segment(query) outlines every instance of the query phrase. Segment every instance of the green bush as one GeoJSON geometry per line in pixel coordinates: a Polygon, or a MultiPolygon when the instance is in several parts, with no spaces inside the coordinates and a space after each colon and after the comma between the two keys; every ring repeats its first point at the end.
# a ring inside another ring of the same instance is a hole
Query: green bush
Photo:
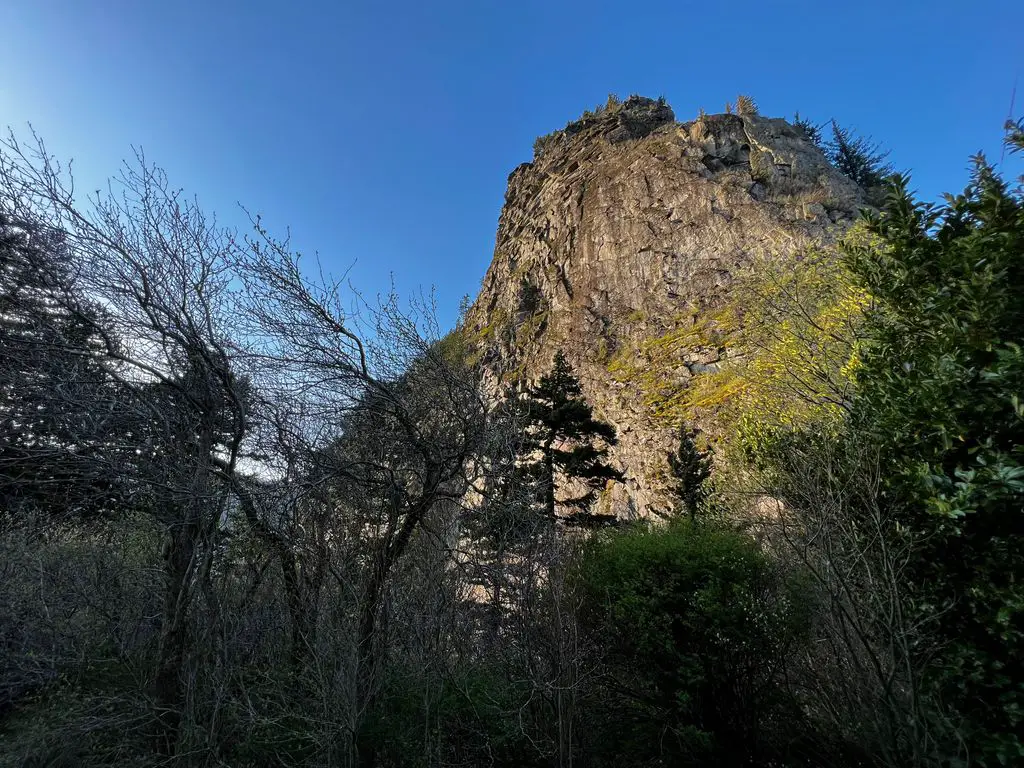
{"type": "Polygon", "coordinates": [[[875,300],[866,324],[853,423],[857,430],[878,442],[889,475],[883,491],[887,513],[895,524],[917,532],[923,542],[910,564],[916,614],[935,637],[926,652],[929,668],[926,683],[955,714],[951,716],[974,765],[1006,765],[1024,762],[1024,587],[1019,576],[1024,572],[1024,516],[1024,290],[1024,201],[979,157],[968,189],[939,207],[914,201],[907,178],[897,177],[882,215],[869,220],[883,246],[846,250],[850,265],[875,300]]]}
{"type": "Polygon", "coordinates": [[[470,664],[443,679],[428,680],[411,669],[404,675],[393,669],[386,689],[378,700],[360,735],[360,742],[369,745],[380,765],[401,768],[417,768],[440,765],[481,765],[527,768],[537,751],[531,748],[517,715],[528,704],[529,691],[487,668],[470,664]]]}
{"type": "Polygon", "coordinates": [[[599,697],[594,718],[605,723],[593,731],[599,741],[590,748],[596,753],[631,754],[639,765],[651,760],[734,762],[780,749],[785,739],[782,716],[791,723],[797,719],[779,683],[785,650],[797,637],[798,617],[782,580],[755,541],[742,532],[678,520],[663,528],[636,527],[597,536],[586,545],[577,571],[584,620],[595,646],[606,657],[605,695],[599,697]]]}

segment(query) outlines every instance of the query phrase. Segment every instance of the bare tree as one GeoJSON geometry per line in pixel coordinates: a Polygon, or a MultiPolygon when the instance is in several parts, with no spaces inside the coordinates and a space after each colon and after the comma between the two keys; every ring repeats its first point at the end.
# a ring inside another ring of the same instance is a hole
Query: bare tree
{"type": "MultiPolygon", "coordinates": [[[[1,225],[10,236],[0,281],[4,299],[2,345],[17,352],[19,368],[0,372],[0,417],[13,437],[1,457],[4,515],[90,503],[109,514],[111,530],[142,543],[130,559],[98,533],[88,533],[89,574],[106,567],[106,580],[91,591],[74,570],[60,567],[58,543],[34,553],[17,537],[3,540],[14,561],[46,572],[30,590],[22,577],[0,599],[33,625],[11,641],[26,649],[9,689],[12,701],[25,690],[22,681],[46,682],[87,645],[48,613],[52,605],[84,618],[75,625],[96,648],[113,636],[141,679],[129,710],[105,720],[81,710],[82,728],[132,726],[162,758],[227,754],[237,741],[302,721],[311,750],[333,765],[373,764],[376,755],[364,728],[387,686],[399,680],[389,669],[422,669],[426,722],[440,722],[436,707],[460,660],[483,652],[467,575],[479,553],[467,549],[467,524],[484,504],[509,506],[517,495],[509,482],[521,437],[510,423],[500,429],[461,350],[438,335],[427,301],[405,310],[393,295],[371,305],[341,283],[300,268],[299,258],[257,224],[248,240],[218,226],[139,155],[106,190],[80,197],[69,173],[48,155],[41,141],[25,147],[12,135],[0,147],[1,225]],[[29,461],[49,455],[70,474],[23,473],[29,461]],[[23,598],[46,585],[60,594],[35,608],[23,598]],[[30,668],[30,654],[47,642],[53,648],[44,667],[30,668]],[[18,371],[30,373],[33,400],[18,389],[18,371]],[[59,501],[46,485],[59,481],[69,490],[59,501]],[[54,418],[28,420],[40,402],[54,418]]],[[[494,596],[541,593],[539,565],[551,559],[538,549],[506,557],[513,545],[502,536],[497,562],[487,563],[494,596]],[[522,574],[502,573],[514,560],[522,574]]],[[[567,666],[545,661],[536,672],[538,701],[553,700],[567,666]]],[[[533,663],[524,634],[516,652],[520,671],[533,663]]],[[[441,762],[449,747],[440,736],[423,739],[441,762]]]]}
{"type": "Polygon", "coordinates": [[[115,501],[118,490],[102,457],[111,436],[111,418],[117,390],[101,359],[106,318],[100,307],[84,298],[74,284],[73,267],[62,238],[28,213],[27,217],[12,212],[9,199],[0,202],[0,357],[5,363],[0,370],[0,518],[6,525],[30,525],[33,514],[45,511],[50,521],[101,517],[115,501]]]}
{"type": "Polygon", "coordinates": [[[106,370],[125,394],[120,404],[120,432],[132,461],[135,502],[148,508],[164,528],[164,588],[159,657],[153,683],[160,749],[172,753],[177,742],[183,702],[183,675],[190,649],[188,618],[200,586],[208,579],[218,527],[227,505],[228,478],[235,472],[247,426],[246,388],[233,369],[229,325],[231,236],[203,213],[196,202],[170,187],[165,175],[139,155],[104,192],[98,191],[80,206],[71,175],[48,155],[41,140],[25,149],[12,134],[4,143],[0,175],[9,209],[44,222],[59,236],[77,266],[76,281],[83,294],[104,309],[108,322],[91,328],[104,342],[101,352],[106,370]]]}
{"type": "Polygon", "coordinates": [[[404,312],[393,295],[371,307],[335,281],[308,278],[286,242],[272,238],[257,220],[255,235],[237,270],[244,280],[249,334],[260,337],[259,351],[249,359],[263,390],[302,409],[327,430],[307,437],[304,448],[310,469],[306,482],[315,487],[332,515],[348,522],[348,535],[366,546],[358,555],[357,678],[354,707],[362,712],[372,696],[384,645],[380,626],[390,579],[416,536],[440,504],[460,504],[478,473],[474,460],[484,444],[489,412],[470,370],[439,343],[428,312],[404,312]]]}
{"type": "Polygon", "coordinates": [[[793,681],[813,718],[844,743],[857,745],[889,765],[929,765],[935,754],[937,738],[946,725],[940,711],[921,689],[921,664],[927,632],[913,617],[905,571],[917,542],[911,532],[898,526],[886,516],[881,488],[883,470],[877,453],[869,446],[810,439],[794,439],[781,448],[788,471],[760,476],[767,484],[760,489],[768,517],[762,521],[773,548],[809,582],[812,634],[792,669],[793,681]]]}

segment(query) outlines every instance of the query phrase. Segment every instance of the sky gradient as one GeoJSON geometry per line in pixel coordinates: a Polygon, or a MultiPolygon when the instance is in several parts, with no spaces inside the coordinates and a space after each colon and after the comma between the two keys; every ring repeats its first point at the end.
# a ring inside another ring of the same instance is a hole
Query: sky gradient
{"type": "Polygon", "coordinates": [[[59,158],[74,158],[78,177],[90,188],[115,172],[134,144],[227,224],[244,224],[239,204],[261,214],[272,231],[291,230],[294,245],[305,252],[317,251],[328,270],[343,272],[368,296],[387,290],[392,276],[404,296],[436,285],[440,323],[451,326],[462,295],[475,295],[489,263],[507,176],[516,165],[531,159],[533,138],[556,129],[612,94],[664,95],[680,120],[692,119],[700,108],[716,113],[739,92],[752,95],[765,115],[837,120],[885,143],[897,168],[912,171],[914,187],[929,199],[964,186],[968,156],[983,149],[996,161],[1015,78],[1019,77],[1016,114],[1024,114],[1024,3],[989,1],[814,3],[558,2],[467,0],[460,2],[265,2],[261,0],[135,0],[5,0],[0,7],[5,43],[0,49],[0,123],[21,132],[30,121],[59,158]]]}

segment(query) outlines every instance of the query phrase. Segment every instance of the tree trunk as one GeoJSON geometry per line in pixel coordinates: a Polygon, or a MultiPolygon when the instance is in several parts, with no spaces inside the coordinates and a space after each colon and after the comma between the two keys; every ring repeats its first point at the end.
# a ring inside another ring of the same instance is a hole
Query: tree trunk
{"type": "Polygon", "coordinates": [[[300,666],[308,658],[313,640],[312,628],[315,624],[315,618],[311,616],[306,594],[301,582],[299,564],[294,552],[284,542],[276,542],[291,623],[291,661],[296,666],[300,666]]]}
{"type": "Polygon", "coordinates": [[[153,685],[153,693],[156,712],[156,731],[157,749],[160,754],[173,755],[179,736],[183,699],[183,671],[188,641],[187,612],[191,597],[191,577],[194,565],[195,545],[199,531],[198,517],[195,509],[188,509],[184,519],[171,527],[164,551],[165,588],[157,668],[153,685]]]}
{"type": "Polygon", "coordinates": [[[555,491],[554,474],[553,455],[552,448],[553,438],[549,438],[545,443],[543,447],[543,451],[545,472],[543,480],[545,488],[545,513],[553,525],[556,519],[555,502],[555,491]]]}
{"type": "MultiPolygon", "coordinates": [[[[406,513],[399,529],[392,537],[381,542],[374,555],[372,569],[365,593],[361,611],[358,644],[359,686],[357,694],[361,707],[366,708],[370,700],[373,678],[378,660],[375,634],[380,606],[389,573],[404,553],[416,529],[435,500],[439,479],[436,472],[429,472],[422,494],[406,513]]],[[[368,745],[359,743],[357,749],[361,768],[372,768],[376,763],[376,751],[368,745]]]]}

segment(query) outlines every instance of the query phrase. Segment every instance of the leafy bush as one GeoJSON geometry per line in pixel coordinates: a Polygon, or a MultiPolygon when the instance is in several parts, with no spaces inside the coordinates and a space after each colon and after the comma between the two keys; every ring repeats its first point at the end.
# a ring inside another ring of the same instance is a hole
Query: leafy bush
{"type": "Polygon", "coordinates": [[[1006,146],[1013,152],[1024,151],[1024,117],[1017,120],[1008,120],[1005,124],[1004,128],[1006,132],[1004,141],[1006,146]]]}
{"type": "Polygon", "coordinates": [[[441,765],[490,766],[514,768],[525,768],[537,761],[530,756],[535,754],[516,714],[529,703],[529,691],[508,681],[493,671],[478,665],[468,665],[443,680],[429,681],[410,669],[406,675],[392,674],[390,683],[364,727],[361,739],[370,745],[381,765],[411,768],[441,765]]]}
{"type": "Polygon", "coordinates": [[[584,548],[578,575],[584,617],[598,650],[606,655],[606,689],[594,716],[607,722],[595,732],[613,754],[632,753],[637,764],[657,758],[676,761],[733,760],[756,754],[762,758],[785,738],[777,717],[789,706],[778,682],[785,650],[796,638],[797,613],[780,577],[752,538],[736,531],[677,520],[662,530],[637,527],[595,537],[584,548]]]}
{"type": "Polygon", "coordinates": [[[914,555],[912,576],[916,613],[932,627],[935,649],[927,682],[956,712],[962,738],[976,765],[1009,765],[1024,761],[1024,588],[1018,576],[1024,572],[1022,509],[1024,502],[1024,265],[1024,203],[979,156],[968,189],[939,206],[919,203],[909,194],[907,178],[897,176],[883,214],[869,221],[882,247],[847,249],[848,263],[875,301],[866,323],[853,425],[879,443],[890,472],[883,493],[893,523],[921,533],[923,544],[914,555]]]}

